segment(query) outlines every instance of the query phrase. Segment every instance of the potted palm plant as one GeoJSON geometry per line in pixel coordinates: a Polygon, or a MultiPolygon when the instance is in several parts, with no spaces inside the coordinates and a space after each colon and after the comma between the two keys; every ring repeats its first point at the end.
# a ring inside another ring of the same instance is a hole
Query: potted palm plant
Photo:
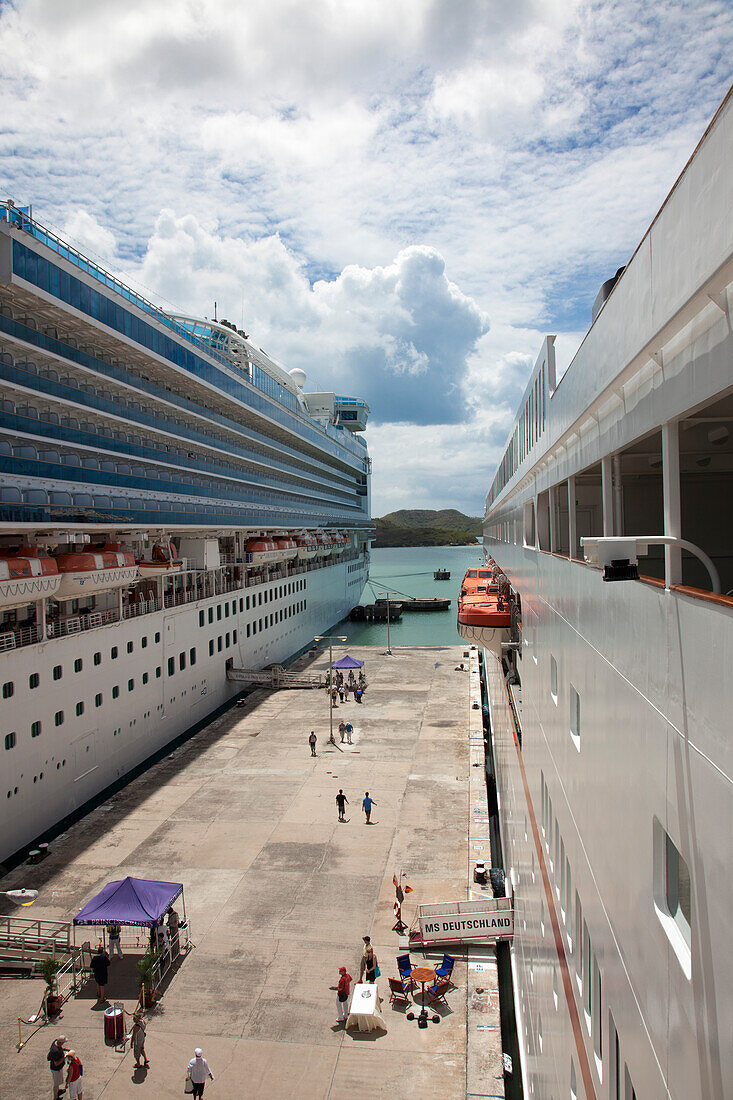
{"type": "Polygon", "coordinates": [[[63,1003],[63,998],[56,993],[57,976],[62,964],[59,960],[52,956],[45,956],[39,967],[40,973],[46,983],[46,991],[44,998],[47,1013],[49,1017],[57,1015],[60,1011],[63,1003]]]}
{"type": "Polygon", "coordinates": [[[148,951],[136,964],[140,979],[141,988],[140,999],[142,1008],[148,1007],[154,1003],[156,992],[153,988],[155,966],[156,962],[155,956],[153,952],[148,951]]]}

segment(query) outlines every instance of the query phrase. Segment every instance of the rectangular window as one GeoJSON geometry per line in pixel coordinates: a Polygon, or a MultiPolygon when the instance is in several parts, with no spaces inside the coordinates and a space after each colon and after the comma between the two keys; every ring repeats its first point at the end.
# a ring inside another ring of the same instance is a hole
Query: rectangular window
{"type": "Polygon", "coordinates": [[[262,631],[263,627],[263,621],[260,617],[259,622],[259,628],[260,632],[262,631]]]}
{"type": "Polygon", "coordinates": [[[227,632],[225,638],[225,647],[229,649],[231,642],[231,637],[229,632],[227,632]]]}
{"type": "Polygon", "coordinates": [[[223,647],[223,638],[222,636],[218,636],[217,641],[217,652],[221,652],[223,647]]]}
{"type": "Polygon", "coordinates": [[[602,1030],[602,985],[600,969],[594,953],[592,964],[592,989],[593,993],[592,1004],[592,1027],[594,1039],[594,1050],[598,1065],[599,1076],[601,1072],[603,1053],[602,1030]]]}
{"type": "Polygon", "coordinates": [[[7,699],[12,697],[14,693],[14,682],[5,682],[2,687],[2,695],[3,699],[7,699]]]}
{"type": "Polygon", "coordinates": [[[132,641],[128,641],[127,644],[127,652],[128,654],[133,652],[134,646],[132,641]]]}
{"type": "Polygon", "coordinates": [[[256,636],[257,630],[257,622],[253,622],[252,625],[252,634],[256,636]]]}
{"type": "Polygon", "coordinates": [[[239,609],[240,613],[243,611],[244,607],[244,602],[243,598],[239,598],[239,609]]]}
{"type": "Polygon", "coordinates": [[[186,655],[184,650],[179,655],[179,668],[182,672],[186,667],[186,655]]]}
{"type": "Polygon", "coordinates": [[[199,626],[202,627],[204,626],[205,618],[205,614],[203,610],[199,610],[199,626]]]}
{"type": "Polygon", "coordinates": [[[258,592],[258,605],[261,606],[262,604],[263,597],[262,592],[258,592]]]}
{"type": "Polygon", "coordinates": [[[558,673],[557,662],[554,656],[551,654],[550,661],[550,693],[556,706],[558,702],[558,673]]]}
{"type": "Polygon", "coordinates": [[[9,750],[16,746],[16,735],[15,731],[5,735],[4,742],[5,749],[9,750]]]}
{"type": "Polygon", "coordinates": [[[162,673],[162,669],[161,666],[157,666],[156,669],[156,678],[160,678],[162,673]]]}
{"type": "Polygon", "coordinates": [[[33,689],[38,687],[40,681],[39,674],[34,672],[29,677],[29,688],[33,689]]]}
{"type": "Polygon", "coordinates": [[[112,698],[116,700],[119,696],[119,690],[120,690],[118,685],[116,685],[112,687],[112,698]]]}
{"type": "Polygon", "coordinates": [[[222,605],[217,605],[216,612],[216,616],[218,622],[222,619],[222,605]]]}
{"type": "Polygon", "coordinates": [[[54,681],[59,680],[62,676],[62,665],[55,665],[52,672],[52,677],[54,681]]]}
{"type": "Polygon", "coordinates": [[[236,614],[236,600],[232,600],[231,603],[231,610],[233,615],[236,614]]]}
{"type": "Polygon", "coordinates": [[[101,652],[94,652],[93,661],[94,666],[99,666],[101,663],[101,652]]]}
{"type": "Polygon", "coordinates": [[[155,635],[155,642],[157,645],[160,641],[160,637],[161,638],[160,632],[156,632],[155,635]]]}
{"type": "Polygon", "coordinates": [[[245,609],[248,610],[250,609],[250,597],[249,594],[246,598],[245,603],[245,609]]]}
{"type": "Polygon", "coordinates": [[[118,655],[118,649],[116,646],[112,647],[110,651],[110,655],[111,659],[116,659],[118,655]]]}
{"type": "Polygon", "coordinates": [[[175,661],[173,657],[169,657],[167,662],[167,666],[168,676],[173,676],[175,672],[175,661]]]}
{"type": "Polygon", "coordinates": [[[212,639],[210,640],[209,641],[209,656],[212,656],[214,653],[214,640],[212,639]]]}
{"type": "Polygon", "coordinates": [[[210,625],[213,621],[213,607],[209,607],[208,610],[208,622],[210,625]]]}
{"type": "Polygon", "coordinates": [[[149,679],[149,675],[147,671],[142,674],[142,681],[143,685],[147,684],[149,679]]]}
{"type": "Polygon", "coordinates": [[[579,694],[571,682],[569,686],[570,702],[570,731],[573,742],[578,750],[580,750],[580,735],[581,731],[580,706],[580,698],[579,694]]]}
{"type": "Polygon", "coordinates": [[[237,630],[232,631],[232,638],[233,644],[236,644],[237,640],[237,630]]]}
{"type": "Polygon", "coordinates": [[[224,606],[224,612],[225,618],[230,616],[230,609],[228,601],[224,606]]]}
{"type": "Polygon", "coordinates": [[[251,628],[249,622],[246,626],[246,637],[249,638],[251,634],[251,628]]]}
{"type": "Polygon", "coordinates": [[[129,693],[133,691],[135,686],[134,679],[130,678],[127,683],[127,687],[129,693]]]}
{"type": "Polygon", "coordinates": [[[55,726],[59,727],[63,724],[64,720],[64,711],[59,711],[55,713],[54,720],[55,726]]]}
{"type": "Polygon", "coordinates": [[[83,667],[83,661],[80,657],[74,660],[74,672],[77,673],[81,672],[83,667]]]}
{"type": "Polygon", "coordinates": [[[40,721],[34,721],[31,726],[31,736],[34,738],[40,736],[42,729],[42,725],[40,721]]]}
{"type": "Polygon", "coordinates": [[[76,715],[79,716],[83,715],[84,711],[84,704],[83,700],[76,703],[76,715]]]}
{"type": "Polygon", "coordinates": [[[147,636],[143,636],[141,640],[141,648],[147,648],[147,645],[148,641],[147,636]]]}
{"type": "Polygon", "coordinates": [[[95,695],[95,707],[100,708],[103,703],[103,694],[99,693],[95,695]]]}
{"type": "Polygon", "coordinates": [[[189,662],[192,667],[196,664],[196,651],[195,647],[189,650],[189,662]]]}

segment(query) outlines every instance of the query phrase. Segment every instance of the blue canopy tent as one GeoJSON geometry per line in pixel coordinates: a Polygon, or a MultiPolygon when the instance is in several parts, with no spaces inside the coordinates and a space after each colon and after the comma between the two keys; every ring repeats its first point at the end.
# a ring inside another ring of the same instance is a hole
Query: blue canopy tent
{"type": "MultiPolygon", "coordinates": [[[[99,893],[86,904],[73,920],[73,925],[100,925],[119,924],[154,927],[160,923],[165,913],[177,898],[183,894],[183,885],[178,883],[139,879],[128,877],[107,884],[99,893]]],[[[184,921],[185,917],[185,902],[184,898],[184,921]]]]}
{"type": "Polygon", "coordinates": [[[333,663],[332,667],[335,669],[355,669],[364,667],[364,662],[347,655],[338,661],[333,663]]]}

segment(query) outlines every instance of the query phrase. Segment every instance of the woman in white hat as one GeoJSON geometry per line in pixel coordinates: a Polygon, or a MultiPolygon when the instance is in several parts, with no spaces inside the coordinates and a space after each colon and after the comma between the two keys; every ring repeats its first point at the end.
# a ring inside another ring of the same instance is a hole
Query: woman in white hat
{"type": "Polygon", "coordinates": [[[203,1097],[204,1087],[208,1076],[213,1082],[214,1076],[209,1067],[207,1060],[203,1056],[202,1048],[196,1048],[194,1054],[194,1058],[188,1063],[187,1076],[193,1083],[193,1097],[203,1097]]]}

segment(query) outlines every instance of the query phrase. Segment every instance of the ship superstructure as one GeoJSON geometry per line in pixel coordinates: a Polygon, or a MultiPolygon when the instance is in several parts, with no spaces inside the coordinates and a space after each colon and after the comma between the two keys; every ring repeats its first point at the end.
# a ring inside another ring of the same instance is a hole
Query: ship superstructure
{"type": "Polygon", "coordinates": [[[553,337],[544,340],[486,502],[483,545],[509,584],[517,610],[499,659],[487,651],[486,661],[505,864],[515,899],[513,967],[526,1096],[546,1099],[563,1096],[618,1100],[724,1100],[733,1082],[733,965],[729,942],[733,893],[728,863],[733,824],[732,658],[733,648],[733,100],[730,92],[624,271],[603,288],[590,329],[566,374],[556,378],[553,337]]]}
{"type": "Polygon", "coordinates": [[[233,325],[167,314],[38,224],[30,209],[0,202],[0,679],[1,859],[9,856],[233,697],[241,688],[227,680],[227,666],[257,668],[287,659],[357,605],[368,571],[370,460],[362,436],[369,410],[358,398],[334,397],[329,410],[303,391],[306,376],[299,369],[288,373],[233,325]]]}

